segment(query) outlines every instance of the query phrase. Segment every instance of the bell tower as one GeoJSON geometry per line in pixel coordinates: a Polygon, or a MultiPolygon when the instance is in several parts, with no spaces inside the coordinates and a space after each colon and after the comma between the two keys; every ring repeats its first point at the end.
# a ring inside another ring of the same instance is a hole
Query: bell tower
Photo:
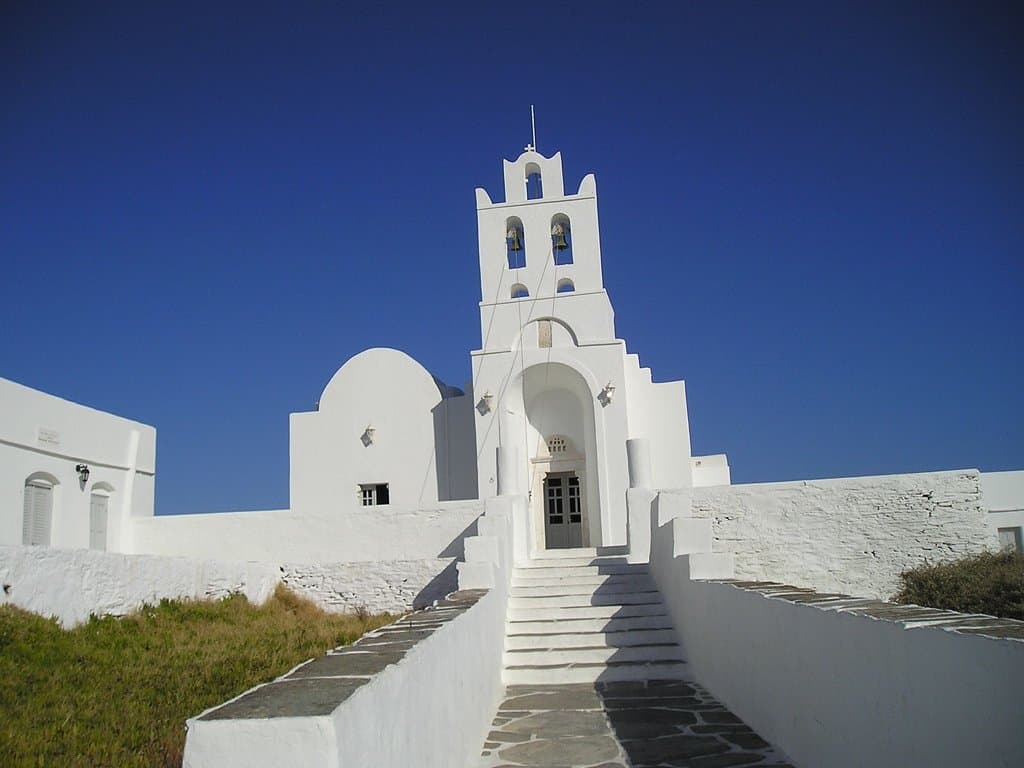
{"type": "Polygon", "coordinates": [[[505,202],[493,202],[485,190],[476,189],[480,266],[482,351],[506,350],[515,345],[526,326],[540,318],[556,320],[576,345],[611,341],[615,338],[612,308],[603,286],[595,177],[591,173],[584,177],[575,193],[565,194],[561,153],[546,158],[529,146],[515,161],[503,161],[505,202]]]}

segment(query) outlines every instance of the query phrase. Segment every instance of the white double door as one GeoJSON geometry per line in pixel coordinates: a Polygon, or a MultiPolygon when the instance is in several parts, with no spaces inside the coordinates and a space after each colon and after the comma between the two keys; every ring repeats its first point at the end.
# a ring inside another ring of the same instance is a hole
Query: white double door
{"type": "Polygon", "coordinates": [[[553,472],[546,475],[543,486],[545,533],[545,549],[579,548],[583,546],[583,507],[580,480],[575,472],[553,472]]]}

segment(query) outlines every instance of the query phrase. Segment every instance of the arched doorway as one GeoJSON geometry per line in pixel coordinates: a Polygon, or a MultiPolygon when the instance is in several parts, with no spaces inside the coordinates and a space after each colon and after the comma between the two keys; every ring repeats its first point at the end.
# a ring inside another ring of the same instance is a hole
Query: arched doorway
{"type": "Polygon", "coordinates": [[[588,547],[601,540],[600,497],[593,398],[583,375],[562,363],[544,363],[527,368],[522,374],[521,389],[525,413],[523,432],[526,463],[528,469],[527,488],[530,498],[531,550],[535,552],[553,549],[588,547]]]}

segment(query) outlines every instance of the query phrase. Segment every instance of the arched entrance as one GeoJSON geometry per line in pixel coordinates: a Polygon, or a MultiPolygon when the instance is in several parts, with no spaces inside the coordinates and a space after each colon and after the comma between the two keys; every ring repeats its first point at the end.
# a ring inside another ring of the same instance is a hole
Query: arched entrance
{"type": "Polygon", "coordinates": [[[600,541],[600,499],[593,398],[585,380],[577,371],[562,363],[546,363],[528,368],[523,372],[521,384],[525,415],[524,434],[532,535],[531,549],[535,552],[546,550],[585,547],[600,541]]]}

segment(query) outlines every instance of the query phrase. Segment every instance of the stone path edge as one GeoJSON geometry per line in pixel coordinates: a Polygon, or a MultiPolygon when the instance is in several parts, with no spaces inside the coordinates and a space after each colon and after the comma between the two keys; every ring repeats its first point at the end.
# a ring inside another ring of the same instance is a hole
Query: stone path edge
{"type": "Polygon", "coordinates": [[[488,590],[466,590],[452,593],[445,598],[364,635],[351,645],[337,647],[319,657],[305,661],[273,680],[254,687],[198,715],[195,719],[204,722],[229,720],[327,716],[365,685],[392,666],[401,663],[414,648],[450,622],[470,609],[486,594],[488,590]]]}

